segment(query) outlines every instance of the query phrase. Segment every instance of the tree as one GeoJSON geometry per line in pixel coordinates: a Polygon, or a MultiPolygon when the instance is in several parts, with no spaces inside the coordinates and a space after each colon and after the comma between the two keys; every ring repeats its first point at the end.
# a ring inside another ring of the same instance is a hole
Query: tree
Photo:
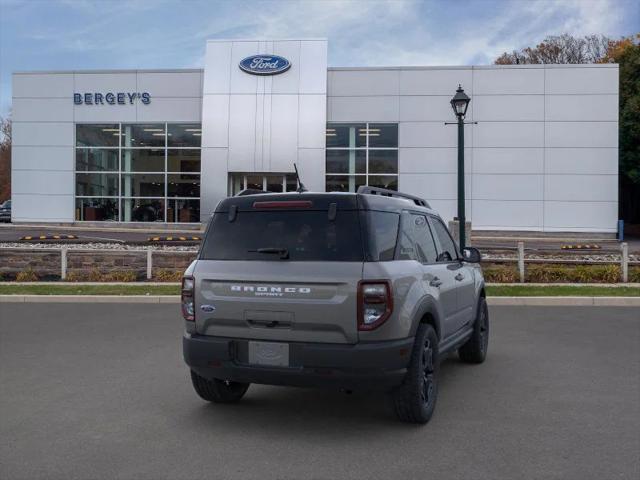
{"type": "Polygon", "coordinates": [[[11,122],[10,118],[6,118],[0,117],[0,202],[10,198],[11,196],[11,122]]]}
{"type": "Polygon", "coordinates": [[[619,63],[620,82],[619,87],[619,158],[620,188],[620,217],[628,223],[640,223],[640,34],[613,40],[601,35],[594,35],[577,38],[567,34],[557,36],[549,36],[534,48],[526,48],[509,53],[505,52],[495,60],[495,64],[501,65],[524,64],[591,63],[619,63]]]}
{"type": "Polygon", "coordinates": [[[636,35],[609,42],[606,54],[602,59],[602,63],[618,63],[620,80],[619,97],[619,142],[621,210],[621,218],[630,223],[640,223],[640,33],[636,35]]]}
{"type": "Polygon", "coordinates": [[[611,40],[603,35],[592,35],[579,38],[567,34],[556,36],[548,36],[534,48],[529,47],[519,50],[515,50],[510,53],[506,52],[495,60],[495,64],[501,65],[522,64],[577,64],[598,63],[606,56],[611,40]]]}

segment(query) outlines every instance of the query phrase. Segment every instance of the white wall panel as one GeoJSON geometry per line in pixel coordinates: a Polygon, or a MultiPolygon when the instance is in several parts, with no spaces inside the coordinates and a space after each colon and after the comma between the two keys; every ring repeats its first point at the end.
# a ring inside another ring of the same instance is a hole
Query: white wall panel
{"type": "MultiPolygon", "coordinates": [[[[399,106],[399,117],[400,121],[454,121],[455,119],[450,102],[452,96],[401,96],[399,106]]],[[[473,111],[474,105],[473,103],[468,106],[467,118],[473,118],[473,111]]]]}
{"type": "Polygon", "coordinates": [[[72,146],[74,141],[74,123],[69,123],[13,122],[12,127],[12,146],[72,146]]]}
{"type": "Polygon", "coordinates": [[[503,201],[483,200],[473,199],[473,229],[487,229],[500,228],[528,230],[538,230],[542,229],[543,223],[543,201],[513,201],[507,202],[503,201]]]}
{"type": "Polygon", "coordinates": [[[551,201],[617,201],[618,197],[618,179],[616,175],[547,175],[545,178],[545,199],[551,201]]]}
{"type": "Polygon", "coordinates": [[[74,219],[74,198],[73,194],[65,195],[37,195],[12,193],[12,220],[19,222],[72,222],[74,219]]]}
{"type": "Polygon", "coordinates": [[[26,170],[13,170],[12,177],[12,193],[21,194],[61,195],[74,193],[74,175],[72,171],[54,171],[44,170],[40,171],[26,170]]]}
{"type": "MultiPolygon", "coordinates": [[[[399,174],[399,183],[404,191],[429,200],[449,200],[457,198],[457,174],[419,174],[413,173],[411,174],[399,174]]],[[[470,199],[471,195],[471,175],[465,175],[465,188],[466,194],[470,199]]]]}
{"type": "Polygon", "coordinates": [[[618,121],[618,95],[547,95],[545,98],[545,112],[546,120],[553,121],[618,121]]]}
{"type": "Polygon", "coordinates": [[[477,148],[473,150],[473,173],[480,173],[489,174],[496,173],[529,174],[544,174],[544,148],[477,148]]]}
{"type": "Polygon", "coordinates": [[[506,201],[529,200],[543,200],[543,191],[544,179],[543,175],[535,175],[531,174],[525,175],[492,174],[473,174],[473,198],[481,200],[501,200],[506,201]]]}
{"type": "Polygon", "coordinates": [[[14,98],[67,98],[72,99],[74,92],[74,77],[72,73],[62,74],[25,74],[17,73],[13,75],[13,81],[12,94],[14,98]]]}
{"type": "Polygon", "coordinates": [[[234,66],[231,61],[232,42],[228,42],[208,41],[206,46],[205,65],[210,67],[204,69],[203,84],[203,94],[229,94],[230,88],[231,70],[234,66]]]}
{"type": "Polygon", "coordinates": [[[272,104],[271,131],[270,165],[268,171],[277,172],[286,172],[293,171],[293,163],[297,160],[298,150],[298,101],[299,97],[296,95],[276,95],[271,98],[272,104]]]}
{"type": "Polygon", "coordinates": [[[473,95],[484,95],[488,94],[495,95],[524,94],[543,94],[545,86],[544,80],[545,72],[542,67],[530,67],[524,68],[509,67],[505,68],[474,68],[473,73],[473,95]]]}
{"type": "Polygon", "coordinates": [[[545,151],[545,169],[547,174],[603,174],[618,175],[618,148],[597,148],[593,149],[581,148],[547,148],[545,151]]]}
{"type": "Polygon", "coordinates": [[[544,128],[545,124],[542,122],[482,122],[474,126],[474,134],[473,138],[475,147],[507,147],[512,148],[535,147],[544,147],[544,128]]]}
{"type": "Polygon", "coordinates": [[[547,66],[546,70],[545,85],[546,94],[618,94],[618,66],[600,65],[602,66],[587,66],[583,67],[567,66],[547,66]]]}
{"type": "MultiPolygon", "coordinates": [[[[442,122],[404,122],[399,124],[399,145],[402,147],[457,147],[457,126],[453,125],[446,125],[442,122]]],[[[471,146],[472,133],[470,124],[465,127],[465,145],[471,146]]]]}
{"type": "Polygon", "coordinates": [[[123,92],[125,93],[138,92],[137,83],[137,74],[134,72],[128,73],[75,73],[75,86],[74,91],[81,94],[99,92],[104,93],[111,92],[115,94],[123,92]]]}
{"type": "Polygon", "coordinates": [[[617,202],[563,202],[547,201],[544,205],[545,230],[578,231],[582,230],[589,231],[606,231],[615,232],[617,228],[617,224],[618,206],[617,202]]]}
{"type": "Polygon", "coordinates": [[[158,121],[163,122],[170,118],[172,122],[192,121],[190,122],[200,122],[202,117],[201,114],[202,102],[202,98],[153,98],[149,105],[145,105],[141,104],[137,105],[137,121],[158,121]]]}
{"type": "Polygon", "coordinates": [[[302,41],[301,42],[300,58],[299,94],[319,94],[326,95],[327,91],[327,57],[328,53],[326,40],[316,41],[302,41]]]}
{"type": "Polygon", "coordinates": [[[112,105],[108,104],[92,105],[87,105],[83,104],[77,105],[73,105],[73,114],[74,118],[77,123],[88,122],[133,122],[137,121],[137,105],[128,103],[124,105],[112,105]]]}
{"type": "Polygon", "coordinates": [[[325,149],[299,149],[298,154],[298,167],[300,175],[306,188],[312,191],[321,192],[325,191],[325,149]]]}
{"type": "Polygon", "coordinates": [[[12,146],[12,170],[41,170],[74,171],[74,148],[70,146],[57,147],[12,146]]]}
{"type": "Polygon", "coordinates": [[[480,95],[474,97],[471,103],[473,106],[473,121],[483,121],[543,121],[545,116],[545,97],[542,95],[480,95]]]}
{"type": "Polygon", "coordinates": [[[473,94],[472,75],[472,69],[468,68],[448,69],[445,67],[441,69],[408,69],[400,71],[399,80],[400,95],[442,95],[452,97],[455,93],[458,84],[461,84],[469,96],[473,94]]]}
{"type": "Polygon", "coordinates": [[[374,97],[328,97],[329,105],[329,121],[382,121],[397,122],[399,117],[399,96],[376,96],[374,97]]]}
{"type": "Polygon", "coordinates": [[[73,103],[71,99],[65,98],[14,98],[12,104],[12,119],[14,122],[25,121],[40,121],[44,122],[51,121],[57,122],[66,121],[70,122],[73,121],[73,103]]]}
{"type": "MultiPolygon", "coordinates": [[[[457,200],[450,200],[430,199],[426,197],[431,208],[438,213],[447,224],[455,217],[457,216],[457,200]]],[[[467,220],[472,220],[472,203],[470,200],[465,203],[465,212],[467,220]]],[[[401,191],[406,191],[406,189],[400,184],[401,191]]]]}
{"type": "Polygon", "coordinates": [[[618,122],[550,122],[545,124],[546,147],[607,147],[612,148],[618,146],[618,122]]]}
{"type": "Polygon", "coordinates": [[[202,97],[202,72],[139,72],[137,75],[137,91],[142,92],[149,92],[152,98],[151,103],[159,97],[202,97]]]}
{"type": "Polygon", "coordinates": [[[206,221],[214,210],[219,200],[227,196],[227,172],[234,170],[228,166],[227,158],[228,154],[228,148],[203,148],[201,154],[201,212],[201,221],[206,221]]]}
{"type": "Polygon", "coordinates": [[[298,146],[301,148],[319,148],[324,149],[326,142],[325,132],[326,118],[326,97],[323,95],[299,95],[299,131],[298,146]]]}
{"type": "MultiPolygon", "coordinates": [[[[399,173],[457,173],[457,148],[453,147],[447,148],[399,148],[399,173]]],[[[470,148],[465,148],[465,171],[470,174],[472,169],[473,150],[470,148]]]]}
{"type": "Polygon", "coordinates": [[[202,147],[227,147],[229,143],[229,109],[230,95],[206,95],[203,97],[202,118],[202,128],[203,132],[202,139],[202,147]]]}
{"type": "Polygon", "coordinates": [[[255,147],[256,98],[254,95],[230,95],[229,120],[229,166],[232,171],[245,171],[250,172],[255,170],[255,147]]]}
{"type": "Polygon", "coordinates": [[[332,77],[328,93],[329,96],[394,96],[399,94],[399,72],[396,70],[368,70],[364,71],[356,70],[335,70],[331,72],[332,77]]]}

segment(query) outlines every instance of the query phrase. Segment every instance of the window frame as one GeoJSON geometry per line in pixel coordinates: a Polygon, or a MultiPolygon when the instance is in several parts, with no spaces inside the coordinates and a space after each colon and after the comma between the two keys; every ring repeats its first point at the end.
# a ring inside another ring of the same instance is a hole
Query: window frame
{"type": "Polygon", "coordinates": [[[427,214],[431,230],[433,231],[433,237],[436,244],[437,251],[439,255],[444,252],[439,237],[432,224],[432,222],[439,222],[444,228],[444,230],[454,246],[454,250],[456,254],[455,258],[449,261],[436,261],[437,264],[447,264],[460,263],[461,259],[457,244],[456,243],[448,229],[444,223],[440,218],[436,216],[431,214],[427,214]]]}
{"type": "MultiPolygon", "coordinates": [[[[114,122],[97,121],[93,122],[80,122],[74,123],[73,153],[74,157],[73,169],[74,181],[74,221],[79,223],[87,221],[75,219],[76,199],[113,199],[120,206],[125,199],[141,200],[162,198],[164,205],[164,219],[162,223],[175,223],[167,221],[168,216],[169,202],[177,200],[189,200],[201,202],[202,190],[198,197],[176,197],[168,195],[168,179],[170,174],[177,175],[187,174],[199,178],[201,189],[202,181],[202,145],[201,136],[202,122],[152,122],[148,121],[132,122],[114,122]],[[163,197],[151,197],[129,196],[123,195],[122,183],[124,175],[149,174],[163,175],[164,185],[163,197]],[[78,195],[77,186],[77,174],[98,174],[117,174],[118,182],[117,196],[100,196],[78,195]],[[123,155],[125,150],[162,150],[164,154],[164,171],[135,171],[128,172],[123,170],[123,155]],[[128,125],[152,125],[163,126],[164,132],[164,146],[125,146],[123,140],[123,128],[128,125]],[[118,126],[118,146],[100,146],[78,145],[77,138],[78,126],[101,126],[99,125],[118,126]],[[95,170],[77,170],[77,151],[82,150],[93,150],[110,150],[117,151],[117,170],[113,171],[95,170]],[[170,126],[183,124],[198,125],[200,129],[200,147],[189,146],[183,147],[169,146],[168,135],[170,126]],[[197,150],[199,154],[199,171],[190,172],[169,171],[168,150],[197,150]]],[[[133,220],[125,221],[123,208],[118,208],[118,217],[115,221],[119,223],[140,223],[133,220]]],[[[191,224],[199,222],[188,222],[191,224]]]]}
{"type": "Polygon", "coordinates": [[[351,125],[364,125],[366,130],[366,141],[364,146],[357,147],[331,147],[327,146],[325,136],[325,192],[326,190],[328,176],[358,177],[364,178],[364,185],[370,185],[369,177],[380,177],[391,176],[396,178],[396,182],[398,186],[398,191],[400,190],[399,179],[399,124],[396,122],[382,122],[355,121],[351,122],[326,122],[325,132],[334,125],[348,126],[351,125]],[[365,151],[365,173],[339,173],[326,171],[326,151],[365,151]],[[397,152],[396,156],[397,164],[397,171],[394,173],[370,173],[370,151],[393,151],[397,152]],[[370,146],[370,131],[371,125],[391,125],[395,126],[398,133],[396,147],[375,147],[370,146]]]}

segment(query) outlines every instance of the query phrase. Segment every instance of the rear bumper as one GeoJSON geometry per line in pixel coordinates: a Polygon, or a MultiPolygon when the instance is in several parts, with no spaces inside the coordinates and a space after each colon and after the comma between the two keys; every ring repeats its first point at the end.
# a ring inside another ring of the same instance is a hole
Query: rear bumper
{"type": "Polygon", "coordinates": [[[256,366],[248,363],[248,340],[206,336],[186,333],[183,339],[183,351],[184,359],[188,366],[198,374],[206,378],[215,378],[241,382],[276,385],[303,386],[322,386],[358,390],[387,390],[401,384],[407,370],[413,344],[413,338],[384,342],[374,342],[351,345],[312,343],[289,343],[289,367],[256,366]]]}

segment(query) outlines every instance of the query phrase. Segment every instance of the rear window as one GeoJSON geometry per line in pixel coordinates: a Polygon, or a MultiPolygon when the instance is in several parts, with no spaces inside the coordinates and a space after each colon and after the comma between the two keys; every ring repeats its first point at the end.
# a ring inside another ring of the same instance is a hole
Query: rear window
{"type": "Polygon", "coordinates": [[[329,220],[327,211],[307,211],[267,211],[253,212],[239,211],[234,221],[230,222],[227,213],[215,213],[203,245],[200,258],[207,260],[313,261],[363,261],[363,251],[357,211],[338,211],[334,221],[329,220]],[[281,254],[286,250],[286,255],[281,254]]]}

